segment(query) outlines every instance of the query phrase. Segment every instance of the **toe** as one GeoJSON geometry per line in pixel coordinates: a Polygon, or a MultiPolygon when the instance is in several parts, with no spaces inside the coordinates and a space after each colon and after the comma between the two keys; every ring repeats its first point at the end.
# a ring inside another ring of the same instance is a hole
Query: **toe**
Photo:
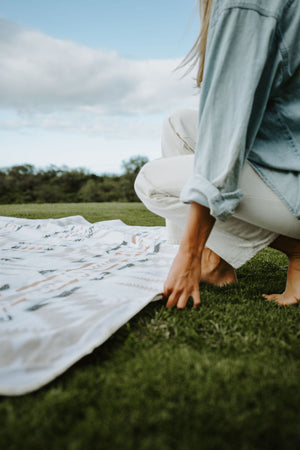
{"type": "Polygon", "coordinates": [[[266,300],[270,302],[272,301],[276,301],[280,295],[281,294],[262,294],[262,295],[266,300]]]}

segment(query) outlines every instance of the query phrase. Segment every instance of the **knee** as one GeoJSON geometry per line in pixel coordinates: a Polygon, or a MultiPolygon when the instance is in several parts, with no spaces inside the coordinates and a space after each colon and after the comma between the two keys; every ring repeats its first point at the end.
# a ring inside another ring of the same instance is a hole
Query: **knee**
{"type": "Polygon", "coordinates": [[[170,114],[164,118],[162,128],[162,135],[168,135],[166,136],[172,135],[176,136],[178,132],[177,130],[181,130],[185,123],[187,123],[190,119],[190,115],[194,113],[194,111],[187,109],[178,109],[170,114]]]}
{"type": "Polygon", "coordinates": [[[166,157],[194,152],[196,133],[197,112],[189,109],[179,109],[166,117],[163,122],[162,129],[162,156],[166,157]]]}
{"type": "Polygon", "coordinates": [[[157,173],[155,165],[155,161],[152,161],[145,164],[141,169],[135,180],[134,187],[136,193],[143,203],[147,203],[153,196],[156,191],[157,193],[157,173]]]}

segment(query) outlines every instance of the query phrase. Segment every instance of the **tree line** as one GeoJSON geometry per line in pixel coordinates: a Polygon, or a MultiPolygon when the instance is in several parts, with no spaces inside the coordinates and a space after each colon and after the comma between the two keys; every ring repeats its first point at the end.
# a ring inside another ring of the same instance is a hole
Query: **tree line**
{"type": "Polygon", "coordinates": [[[136,156],[122,162],[122,175],[108,174],[96,175],[84,169],[77,169],[59,168],[52,166],[46,169],[36,169],[33,165],[27,164],[14,166],[4,169],[0,169],[0,204],[26,203],[89,202],[109,202],[113,201],[122,202],[135,202],[139,200],[134,190],[134,181],[140,169],[149,159],[143,156],[136,156]]]}

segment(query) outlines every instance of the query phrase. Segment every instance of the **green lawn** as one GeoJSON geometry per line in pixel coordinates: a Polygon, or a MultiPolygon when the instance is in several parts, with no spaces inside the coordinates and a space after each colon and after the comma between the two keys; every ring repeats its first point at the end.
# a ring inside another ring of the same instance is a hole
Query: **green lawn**
{"type": "Polygon", "coordinates": [[[32,219],[57,218],[76,215],[80,215],[90,222],[94,222],[115,219],[119,219],[129,225],[155,226],[160,225],[164,225],[164,220],[148,211],[141,203],[124,203],[113,202],[109,203],[72,203],[42,204],[32,204],[0,205],[0,216],[7,216],[23,217],[32,219]]]}
{"type": "MultiPolygon", "coordinates": [[[[296,307],[280,308],[263,300],[260,293],[282,290],[284,286],[287,260],[279,252],[269,249],[261,253],[238,271],[239,284],[229,287],[219,288],[201,285],[202,306],[195,310],[190,307],[182,311],[165,309],[162,303],[151,304],[117,332],[103,345],[75,365],[51,384],[33,394],[16,398],[0,398],[0,449],[69,449],[200,450],[239,450],[266,449],[279,450],[300,449],[300,330],[299,323],[300,309],[296,307]]],[[[76,204],[0,206],[0,214],[34,218],[58,217],[81,214],[90,222],[118,218],[129,224],[160,225],[162,221],[151,214],[140,204],[114,204],[76,204]]]]}

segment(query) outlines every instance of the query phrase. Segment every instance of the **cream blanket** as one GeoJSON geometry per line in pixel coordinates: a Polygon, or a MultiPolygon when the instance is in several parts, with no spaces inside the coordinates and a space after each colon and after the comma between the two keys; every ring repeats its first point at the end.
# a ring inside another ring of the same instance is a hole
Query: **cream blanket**
{"type": "Polygon", "coordinates": [[[0,217],[0,395],[17,395],[31,392],[46,384],[107,339],[118,329],[160,293],[176,249],[165,242],[165,229],[161,227],[150,227],[128,226],[120,221],[108,221],[91,224],[79,215],[61,219],[35,220],[0,217]]]}

